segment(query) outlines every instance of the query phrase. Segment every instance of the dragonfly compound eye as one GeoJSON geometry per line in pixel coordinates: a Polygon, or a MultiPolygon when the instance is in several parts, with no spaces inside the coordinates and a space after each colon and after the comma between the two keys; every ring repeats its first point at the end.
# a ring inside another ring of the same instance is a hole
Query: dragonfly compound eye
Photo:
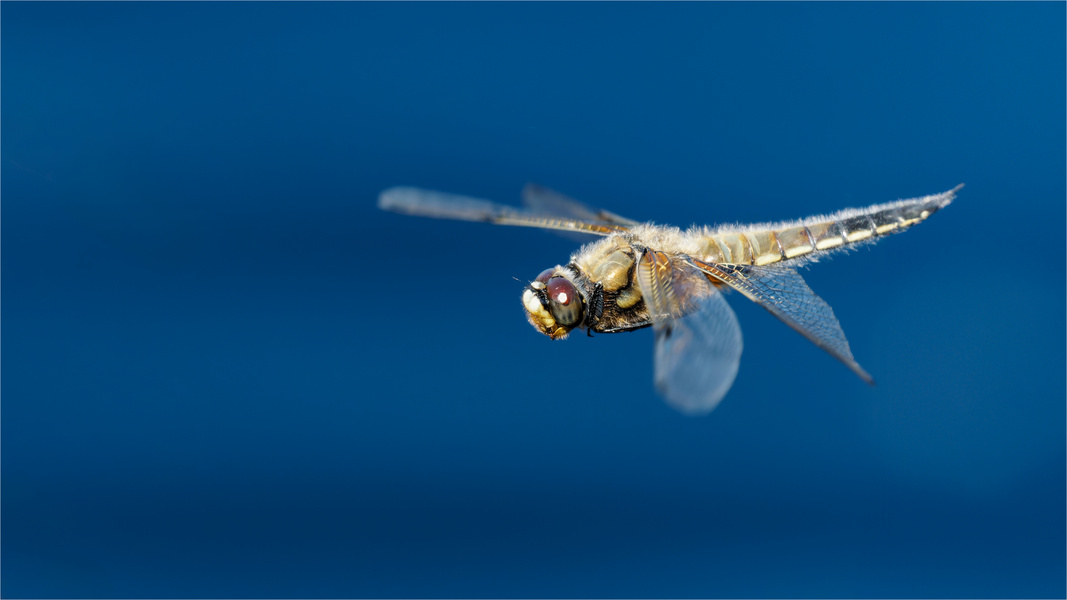
{"type": "Polygon", "coordinates": [[[556,270],[554,268],[550,268],[545,270],[539,274],[535,280],[544,284],[547,284],[550,278],[552,277],[556,270]]]}
{"type": "Polygon", "coordinates": [[[552,277],[546,284],[546,289],[549,302],[549,308],[557,324],[568,329],[575,327],[581,322],[583,309],[581,299],[573,284],[563,277],[552,277]]]}

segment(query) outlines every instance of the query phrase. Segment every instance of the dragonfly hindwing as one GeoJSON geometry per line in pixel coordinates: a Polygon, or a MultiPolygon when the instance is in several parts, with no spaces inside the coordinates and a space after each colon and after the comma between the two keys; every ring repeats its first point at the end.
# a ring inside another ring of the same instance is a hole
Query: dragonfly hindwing
{"type": "Polygon", "coordinates": [[[764,308],[815,344],[842,362],[867,383],[873,384],[873,378],[855,361],[844,333],[830,306],[813,292],[796,270],[782,265],[769,265],[761,266],[709,263],[689,259],[697,268],[738,291],[764,308]]]}

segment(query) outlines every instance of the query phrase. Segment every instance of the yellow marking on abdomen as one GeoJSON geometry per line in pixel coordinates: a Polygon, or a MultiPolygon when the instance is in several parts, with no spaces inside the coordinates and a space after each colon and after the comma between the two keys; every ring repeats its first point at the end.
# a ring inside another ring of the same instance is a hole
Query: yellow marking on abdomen
{"type": "Polygon", "coordinates": [[[838,221],[838,225],[844,233],[847,241],[852,242],[860,241],[868,238],[875,234],[873,230],[874,224],[867,215],[863,215],[838,221]]]}
{"type": "Polygon", "coordinates": [[[838,247],[846,242],[836,221],[827,221],[825,222],[809,225],[807,228],[815,242],[815,248],[818,250],[824,250],[838,247]]]}
{"type": "Polygon", "coordinates": [[[765,265],[780,261],[783,257],[775,232],[771,231],[753,231],[743,234],[750,243],[752,255],[752,264],[759,265],[765,265]]]}
{"type": "Polygon", "coordinates": [[[777,238],[780,243],[785,258],[792,258],[812,252],[815,248],[812,244],[812,237],[805,226],[800,226],[782,230],[777,233],[777,238]]]}

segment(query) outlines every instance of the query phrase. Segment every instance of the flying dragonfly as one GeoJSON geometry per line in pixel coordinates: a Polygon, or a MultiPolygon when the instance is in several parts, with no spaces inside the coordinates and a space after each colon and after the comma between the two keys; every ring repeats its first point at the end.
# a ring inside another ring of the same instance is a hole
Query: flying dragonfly
{"type": "Polygon", "coordinates": [[[655,336],[654,377],[657,390],[675,409],[688,414],[706,414],[715,408],[731,387],[738,369],[743,345],[738,321],[722,292],[733,289],[765,309],[845,365],[869,385],[874,380],[855,360],[843,331],[830,306],[810,289],[796,269],[831,253],[906,230],[951,203],[962,184],[947,192],[784,222],[747,225],[695,226],[687,230],[631,220],[604,210],[592,208],[547,188],[530,184],[523,189],[523,208],[502,205],[486,200],[411,187],[393,187],[381,192],[377,206],[384,210],[416,216],[540,228],[601,237],[577,250],[567,263],[546,269],[525,287],[521,300],[530,324],[553,340],[566,338],[573,329],[594,333],[618,333],[652,326],[655,336]]]}

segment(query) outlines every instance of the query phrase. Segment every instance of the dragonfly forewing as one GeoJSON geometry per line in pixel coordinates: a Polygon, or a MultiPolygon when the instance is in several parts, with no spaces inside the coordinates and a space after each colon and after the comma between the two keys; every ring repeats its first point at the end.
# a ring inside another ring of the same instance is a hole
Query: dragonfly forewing
{"type": "Polygon", "coordinates": [[[592,223],[577,219],[533,212],[477,198],[411,187],[393,187],[381,192],[378,202],[379,208],[396,213],[433,218],[469,221],[587,233],[604,236],[625,231],[625,227],[620,225],[592,223]]]}
{"type": "Polygon", "coordinates": [[[522,204],[533,212],[542,214],[573,218],[588,222],[618,225],[626,227],[631,227],[639,223],[606,210],[594,208],[549,188],[533,183],[527,183],[522,190],[522,204]]]}
{"type": "Polygon", "coordinates": [[[735,315],[722,294],[701,271],[683,259],[671,258],[660,252],[646,251],[638,263],[636,276],[652,322],[655,334],[654,375],[656,388],[672,407],[686,414],[706,414],[714,409],[730,389],[738,371],[743,345],[741,330],[735,315]]]}

